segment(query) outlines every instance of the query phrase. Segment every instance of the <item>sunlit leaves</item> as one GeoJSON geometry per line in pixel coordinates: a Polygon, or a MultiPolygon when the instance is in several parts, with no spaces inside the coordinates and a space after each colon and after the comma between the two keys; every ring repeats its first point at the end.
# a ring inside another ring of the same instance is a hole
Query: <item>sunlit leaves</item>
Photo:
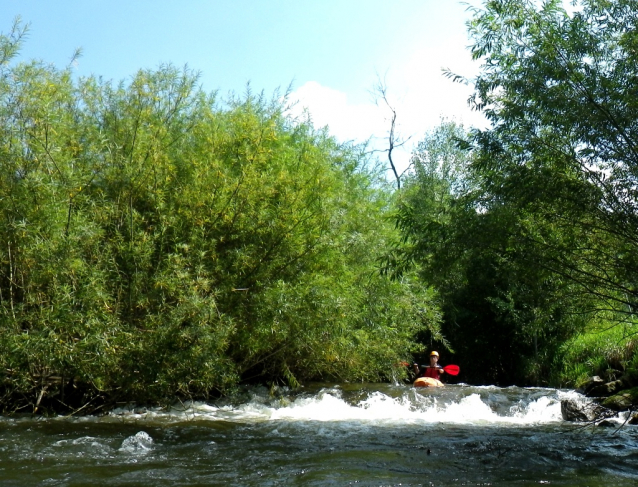
{"type": "MultiPolygon", "coordinates": [[[[394,234],[385,214],[390,196],[361,148],[342,145],[302,120],[291,120],[285,113],[285,99],[248,94],[222,102],[200,91],[196,73],[168,66],[138,72],[129,82],[116,84],[94,77],[76,80],[71,72],[38,62],[21,63],[7,58],[0,94],[0,323],[0,368],[11,371],[0,385],[6,405],[33,406],[43,399],[53,408],[131,400],[158,401],[175,397],[200,397],[227,392],[241,381],[280,381],[292,384],[311,379],[373,380],[390,376],[392,363],[419,347],[412,339],[422,329],[437,331],[439,317],[431,295],[414,282],[391,282],[378,273],[378,260],[394,234]]],[[[16,39],[0,36],[4,51],[15,54],[16,39]]]]}
{"type": "Polygon", "coordinates": [[[479,156],[476,165],[482,174],[484,186],[497,205],[505,201],[535,215],[534,225],[520,225],[521,234],[538,245],[547,258],[545,265],[578,283],[585,292],[605,299],[604,308],[611,306],[621,313],[631,312],[636,300],[634,253],[638,223],[636,192],[638,155],[635,135],[638,129],[635,92],[638,75],[635,52],[638,3],[634,0],[601,1],[587,0],[578,2],[572,13],[563,10],[561,2],[502,1],[487,3],[484,9],[476,11],[470,29],[474,42],[473,50],[483,63],[483,68],[476,81],[476,99],[490,115],[494,125],[491,130],[475,133],[479,156]],[[554,228],[543,238],[538,225],[554,228]]]}

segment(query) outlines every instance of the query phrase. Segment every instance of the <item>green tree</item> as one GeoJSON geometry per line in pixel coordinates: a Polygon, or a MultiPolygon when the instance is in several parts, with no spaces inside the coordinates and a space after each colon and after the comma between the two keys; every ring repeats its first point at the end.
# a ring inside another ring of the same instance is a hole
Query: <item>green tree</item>
{"type": "Polygon", "coordinates": [[[412,338],[425,330],[439,335],[439,313],[432,293],[412,278],[394,282],[379,273],[378,260],[396,234],[387,216],[392,194],[362,147],[339,144],[327,132],[315,130],[307,120],[295,120],[286,115],[286,97],[248,93],[222,102],[198,88],[197,74],[168,65],[138,72],[128,83],[113,84],[96,77],[75,79],[71,71],[34,61],[21,64],[15,60],[24,30],[17,23],[12,34],[0,37],[0,287],[0,404],[5,410],[79,408],[88,411],[120,401],[161,401],[228,393],[240,382],[296,383],[312,379],[379,380],[392,377],[392,365],[420,347],[412,338]]]}
{"type": "Polygon", "coordinates": [[[474,106],[485,113],[493,125],[489,130],[475,132],[474,139],[478,152],[475,164],[494,206],[506,201],[528,215],[517,228],[518,235],[537,247],[538,263],[565,279],[577,283],[580,291],[595,298],[601,311],[611,310],[625,316],[632,314],[638,298],[636,249],[638,223],[636,184],[638,162],[635,137],[638,122],[635,90],[638,68],[636,60],[638,4],[635,0],[584,0],[577,2],[573,13],[567,13],[559,0],[537,2],[514,0],[487,1],[484,8],[475,10],[470,26],[473,57],[482,62],[482,69],[475,82],[474,106]]]}
{"type": "MultiPolygon", "coordinates": [[[[636,295],[636,154],[634,144],[637,116],[633,88],[636,78],[636,1],[579,1],[571,14],[564,11],[562,1],[493,0],[476,10],[469,25],[474,58],[483,62],[470,103],[486,115],[492,126],[486,130],[474,130],[460,146],[473,150],[466,155],[466,168],[460,182],[470,181],[469,191],[455,192],[442,159],[430,156],[441,146],[436,136],[428,136],[416,157],[415,176],[399,207],[398,221],[407,244],[398,251],[398,269],[414,261],[423,266],[422,275],[438,289],[443,301],[446,334],[460,354],[496,350],[498,358],[492,361],[471,360],[487,377],[502,381],[547,380],[554,357],[566,355],[560,345],[579,331],[606,321],[625,321],[632,325],[636,295]]],[[[450,132],[445,138],[457,141],[464,138],[450,132]]],[[[456,149],[448,147],[446,154],[457,154],[456,149]]]]}
{"type": "Polygon", "coordinates": [[[528,241],[519,237],[518,228],[526,223],[528,216],[517,207],[503,202],[497,203],[481,186],[481,175],[473,165],[474,153],[468,150],[468,133],[453,123],[446,122],[425,136],[412,157],[413,171],[399,200],[396,217],[403,239],[389,263],[392,270],[398,274],[416,264],[423,281],[437,289],[444,315],[443,330],[461,362],[472,363],[463,376],[474,383],[547,383],[553,359],[559,346],[582,324],[582,319],[568,311],[575,306],[572,285],[536,263],[542,257],[528,241]]]}

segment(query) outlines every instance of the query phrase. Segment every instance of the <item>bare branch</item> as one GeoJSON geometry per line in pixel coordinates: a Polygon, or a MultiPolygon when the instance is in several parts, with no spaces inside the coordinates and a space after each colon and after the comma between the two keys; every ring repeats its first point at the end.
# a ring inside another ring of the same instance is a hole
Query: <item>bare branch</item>
{"type": "Polygon", "coordinates": [[[386,82],[377,75],[377,82],[372,91],[375,104],[378,106],[380,102],[383,102],[391,112],[390,123],[390,127],[387,138],[388,148],[378,152],[387,152],[390,166],[395,176],[397,183],[397,189],[401,189],[401,176],[406,172],[404,171],[400,176],[398,172],[392,156],[394,149],[402,147],[409,141],[411,137],[402,140],[396,133],[397,119],[397,112],[393,105],[389,102],[387,94],[387,87],[386,82]]]}

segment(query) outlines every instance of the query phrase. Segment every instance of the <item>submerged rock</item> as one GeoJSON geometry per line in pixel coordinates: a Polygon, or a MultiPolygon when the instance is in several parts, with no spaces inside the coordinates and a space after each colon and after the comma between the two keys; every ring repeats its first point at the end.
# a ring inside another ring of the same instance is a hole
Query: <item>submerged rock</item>
{"type": "Polygon", "coordinates": [[[618,424],[612,421],[605,419],[597,424],[598,427],[607,427],[605,428],[617,427],[618,425],[618,424]]]}

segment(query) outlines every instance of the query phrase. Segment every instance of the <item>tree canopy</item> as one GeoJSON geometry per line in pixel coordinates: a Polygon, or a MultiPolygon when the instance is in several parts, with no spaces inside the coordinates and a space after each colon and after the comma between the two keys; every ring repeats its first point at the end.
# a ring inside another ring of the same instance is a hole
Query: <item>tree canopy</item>
{"type": "MultiPolygon", "coordinates": [[[[635,334],[635,310],[638,303],[638,33],[638,0],[579,0],[567,11],[562,0],[486,0],[469,21],[472,53],[481,66],[470,103],[488,117],[490,128],[468,130],[448,120],[427,134],[413,153],[410,171],[401,176],[401,188],[394,191],[364,146],[338,143],[326,130],[316,130],[307,119],[290,117],[286,95],[247,92],[224,99],[202,90],[195,72],[169,65],[136,73],[128,82],[113,83],[96,76],[83,78],[40,61],[20,62],[17,57],[26,29],[19,23],[0,39],[0,368],[0,406],[6,411],[44,408],[93,409],[119,401],[153,401],[227,393],[244,382],[296,385],[307,380],[386,380],[402,374],[393,365],[436,345],[463,359],[464,381],[479,383],[546,384],[564,380],[559,361],[584,356],[595,347],[588,331],[624,322],[625,326],[605,335],[607,341],[635,334]]],[[[600,367],[623,367],[632,360],[635,341],[601,361],[600,367]]]]}
{"type": "Polygon", "coordinates": [[[482,62],[482,70],[475,83],[476,91],[472,101],[492,122],[492,129],[473,133],[478,155],[474,164],[483,177],[482,183],[491,196],[488,205],[513,204],[530,215],[520,227],[520,234],[534,244],[545,257],[538,263],[579,284],[581,290],[599,299],[600,307],[617,313],[632,314],[638,297],[636,283],[636,250],[638,222],[637,191],[638,159],[636,150],[638,65],[636,60],[638,4],[635,0],[584,0],[576,3],[573,13],[566,12],[558,0],[542,2],[500,0],[486,2],[484,10],[476,10],[470,29],[473,57],[482,62]]]}

